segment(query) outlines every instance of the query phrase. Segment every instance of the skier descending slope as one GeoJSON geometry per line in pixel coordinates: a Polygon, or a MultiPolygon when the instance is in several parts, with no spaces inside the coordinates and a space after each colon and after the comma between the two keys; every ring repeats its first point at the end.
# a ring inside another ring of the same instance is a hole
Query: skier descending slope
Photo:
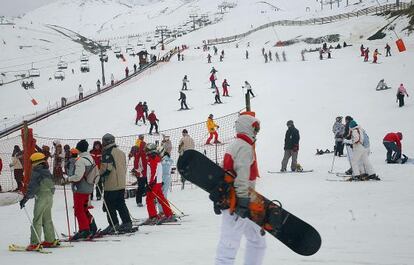
{"type": "Polygon", "coordinates": [[[259,226],[247,218],[250,212],[249,207],[250,202],[249,193],[249,188],[254,189],[255,181],[258,176],[258,171],[254,146],[256,140],[256,136],[260,129],[260,125],[259,120],[252,116],[243,113],[235,122],[236,138],[226,151],[223,163],[223,169],[231,172],[236,176],[234,183],[237,199],[237,205],[235,211],[236,214],[231,215],[228,209],[222,211],[222,223],[220,240],[217,249],[215,265],[229,265],[234,263],[242,235],[246,236],[247,242],[244,264],[253,265],[260,265],[262,263],[266,247],[265,237],[261,235],[259,226]]]}

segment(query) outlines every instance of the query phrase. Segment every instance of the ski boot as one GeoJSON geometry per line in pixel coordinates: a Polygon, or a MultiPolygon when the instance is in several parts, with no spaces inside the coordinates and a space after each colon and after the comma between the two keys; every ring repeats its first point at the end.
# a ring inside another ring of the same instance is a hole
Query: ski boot
{"type": "Polygon", "coordinates": [[[60,246],[61,244],[59,240],[57,239],[56,239],[51,242],[43,241],[41,244],[42,247],[45,248],[56,248],[60,246]]]}
{"type": "Polygon", "coordinates": [[[41,244],[31,244],[26,247],[26,251],[38,251],[42,248],[41,244]]]}
{"type": "Polygon", "coordinates": [[[83,239],[87,239],[91,235],[89,230],[83,230],[79,231],[73,235],[70,239],[70,241],[75,241],[83,239]]]}
{"type": "Polygon", "coordinates": [[[374,174],[372,174],[368,176],[368,179],[371,180],[378,180],[376,181],[382,180],[377,176],[379,175],[374,174]]]}
{"type": "Polygon", "coordinates": [[[114,230],[114,227],[111,225],[110,225],[103,230],[102,230],[100,234],[102,235],[106,235],[113,234],[115,233],[115,229],[116,229],[117,232],[119,225],[117,224],[116,223],[115,228],[114,230]]]}

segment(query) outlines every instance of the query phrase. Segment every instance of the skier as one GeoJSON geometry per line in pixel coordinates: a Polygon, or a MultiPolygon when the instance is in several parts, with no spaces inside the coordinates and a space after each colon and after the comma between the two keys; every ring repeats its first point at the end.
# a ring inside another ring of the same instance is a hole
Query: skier
{"type": "Polygon", "coordinates": [[[81,84],[80,84],[78,88],[79,96],[79,100],[82,100],[83,98],[83,88],[81,84]]]}
{"type": "Polygon", "coordinates": [[[23,191],[23,184],[24,186],[23,179],[23,153],[19,146],[15,145],[13,149],[12,155],[12,159],[10,164],[10,168],[14,168],[13,169],[14,178],[17,184],[17,187],[15,191],[23,191]]]}
{"type": "Polygon", "coordinates": [[[206,125],[209,133],[209,137],[206,142],[206,145],[209,145],[214,135],[214,143],[221,143],[218,139],[218,134],[216,130],[217,129],[220,127],[214,122],[213,118],[213,114],[210,114],[208,117],[207,122],[206,120],[206,125]]]}
{"type": "Polygon", "coordinates": [[[321,48],[319,51],[319,59],[322,60],[323,60],[323,54],[324,52],[321,48]]]}
{"type": "Polygon", "coordinates": [[[224,59],[224,54],[225,56],[224,50],[221,51],[221,55],[224,59]]]}
{"type": "Polygon", "coordinates": [[[292,120],[288,120],[286,126],[287,124],[288,129],[286,132],[285,136],[284,151],[284,156],[281,165],[281,172],[286,172],[287,165],[290,158],[291,157],[292,157],[291,166],[291,171],[296,171],[297,169],[297,160],[299,148],[299,142],[300,138],[299,131],[295,128],[294,123],[292,120]]]}
{"type": "Polygon", "coordinates": [[[211,68],[210,73],[214,74],[218,72],[213,66],[212,69],[211,68]]]}
{"type": "Polygon", "coordinates": [[[207,56],[208,63],[211,63],[211,56],[209,53],[207,56]]]}
{"type": "Polygon", "coordinates": [[[125,69],[125,78],[128,78],[129,74],[129,70],[127,66],[125,69]]]}
{"type": "Polygon", "coordinates": [[[269,49],[268,55],[269,61],[272,61],[272,53],[269,49]]]}
{"type": "Polygon", "coordinates": [[[305,50],[303,50],[305,49],[301,50],[301,57],[302,61],[305,61],[305,50]]]}
{"type": "Polygon", "coordinates": [[[101,81],[98,79],[96,83],[97,87],[97,91],[99,92],[100,91],[101,81]]]}
{"type": "Polygon", "coordinates": [[[234,263],[241,239],[243,235],[246,237],[246,251],[244,257],[244,264],[255,265],[262,265],[266,247],[265,237],[261,233],[261,228],[249,219],[250,209],[249,189],[254,189],[256,179],[259,175],[257,165],[255,150],[256,137],[260,129],[260,125],[259,120],[249,115],[244,114],[239,116],[235,124],[236,138],[231,145],[227,148],[223,161],[223,170],[231,172],[235,175],[234,182],[237,203],[233,214],[229,209],[215,209],[215,213],[222,213],[222,222],[221,233],[216,253],[215,265],[226,265],[234,263]]]}
{"type": "Polygon", "coordinates": [[[402,150],[402,146],[401,142],[403,138],[403,136],[401,132],[393,133],[392,131],[391,133],[387,133],[383,139],[383,144],[385,147],[387,151],[386,158],[387,163],[397,163],[397,160],[401,158],[402,150]]]}
{"type": "Polygon", "coordinates": [[[380,180],[375,173],[373,168],[368,158],[369,151],[364,145],[365,137],[364,130],[353,120],[349,122],[349,126],[351,134],[351,140],[345,139],[343,143],[352,144],[352,150],[353,148],[351,163],[352,169],[353,171],[352,176],[352,180],[368,180],[372,179],[376,180],[380,180]],[[360,169],[361,164],[367,174],[364,174],[360,169]]]}
{"type": "Polygon", "coordinates": [[[125,153],[118,148],[115,142],[115,137],[107,132],[102,138],[103,153],[100,171],[100,175],[104,183],[104,211],[106,212],[109,225],[102,232],[102,234],[109,234],[118,231],[124,232],[132,230],[132,224],[128,209],[125,203],[124,195],[125,193],[126,179],[127,165],[125,153]],[[122,225],[119,225],[117,214],[118,212],[122,221],[122,225]]]}
{"type": "Polygon", "coordinates": [[[403,84],[401,83],[397,91],[397,102],[399,102],[399,107],[401,107],[405,105],[404,100],[405,94],[408,98],[409,96],[403,84]]]}
{"type": "Polygon", "coordinates": [[[282,57],[284,62],[288,61],[287,60],[286,57],[286,55],[285,51],[282,51],[282,57]]]}
{"type": "Polygon", "coordinates": [[[76,148],[79,152],[79,156],[75,163],[74,169],[73,175],[68,176],[64,176],[65,183],[71,182],[72,184],[74,210],[74,214],[78,222],[79,231],[72,236],[71,240],[75,241],[81,239],[87,238],[94,235],[97,231],[97,227],[94,219],[88,209],[89,196],[93,191],[94,185],[86,181],[86,179],[89,174],[97,173],[97,169],[93,159],[87,151],[89,146],[87,140],[82,140],[77,143],[76,148]]]}
{"type": "Polygon", "coordinates": [[[381,79],[377,85],[376,89],[377,91],[382,90],[390,89],[390,87],[388,87],[384,80],[385,79],[381,79]]]}
{"type": "Polygon", "coordinates": [[[223,96],[229,97],[228,92],[228,87],[230,86],[227,81],[225,78],[222,84],[223,92],[223,96]]]}
{"type": "MultiPolygon", "coordinates": [[[[183,129],[182,134],[182,138],[181,138],[178,146],[178,150],[179,156],[183,156],[182,155],[186,150],[190,150],[195,148],[194,140],[189,135],[187,129],[183,129]]],[[[185,183],[185,177],[184,179],[181,175],[182,189],[184,189],[185,183]]]]}
{"type": "Polygon", "coordinates": [[[48,167],[45,163],[46,157],[43,153],[37,152],[30,156],[32,167],[30,182],[28,186],[27,192],[19,203],[21,209],[23,209],[27,201],[35,197],[35,202],[33,214],[33,220],[31,230],[30,244],[26,248],[27,251],[35,251],[43,247],[56,247],[60,245],[59,240],[55,238],[55,231],[52,219],[51,211],[53,203],[53,197],[55,190],[52,175],[48,169],[48,167]],[[43,228],[45,242],[39,242],[42,232],[43,228]]]}
{"type": "MultiPolygon", "coordinates": [[[[93,143],[93,147],[91,151],[90,150],[90,154],[94,161],[98,169],[100,169],[101,165],[102,155],[102,145],[100,141],[96,141],[93,143]]],[[[97,200],[101,200],[102,197],[103,185],[102,179],[100,179],[97,185],[96,190],[96,198],[97,200]]],[[[92,196],[93,198],[93,194],[92,192],[92,196]]]]}
{"type": "Polygon", "coordinates": [[[180,98],[177,100],[182,102],[180,102],[181,106],[180,110],[184,110],[184,109],[188,110],[189,109],[186,103],[186,96],[184,92],[180,91],[180,98]]]}
{"type": "Polygon", "coordinates": [[[157,122],[159,122],[158,118],[157,118],[154,110],[152,110],[150,114],[148,116],[148,120],[150,123],[150,127],[149,134],[152,135],[152,131],[154,127],[157,135],[158,133],[158,126],[157,122]]]}
{"type": "Polygon", "coordinates": [[[378,57],[378,55],[382,55],[378,52],[378,48],[377,50],[376,48],[373,54],[373,63],[377,63],[378,57]]]}
{"type": "Polygon", "coordinates": [[[162,191],[162,173],[163,175],[161,160],[160,156],[157,150],[157,146],[153,143],[149,143],[146,147],[147,161],[147,192],[146,199],[147,209],[149,217],[145,222],[145,224],[156,224],[164,222],[169,222],[176,221],[172,214],[171,208],[162,191]],[[154,202],[156,198],[159,203],[160,203],[163,210],[164,217],[160,217],[157,212],[154,202]]]}
{"type": "Polygon", "coordinates": [[[335,149],[334,155],[337,156],[342,156],[343,154],[344,145],[343,144],[343,140],[345,129],[344,123],[343,125],[342,122],[342,116],[338,116],[333,126],[332,131],[334,134],[335,142],[335,146],[334,151],[335,149]]]}
{"type": "Polygon", "coordinates": [[[111,85],[112,87],[115,83],[115,81],[113,73],[111,73],[111,85]]]}
{"type": "Polygon", "coordinates": [[[369,59],[369,49],[368,46],[365,50],[364,55],[364,62],[367,62],[369,59]]]}
{"type": "Polygon", "coordinates": [[[223,60],[224,56],[222,55],[220,55],[219,60],[221,63],[223,60]]]}
{"type": "Polygon", "coordinates": [[[333,58],[331,56],[331,50],[329,47],[326,51],[328,55],[327,58],[329,59],[333,58]]]}
{"type": "Polygon", "coordinates": [[[262,50],[262,55],[266,54],[265,53],[265,48],[263,46],[262,48],[261,52],[262,50]]]}
{"type": "Polygon", "coordinates": [[[161,145],[163,152],[168,152],[166,153],[171,154],[172,148],[172,143],[170,139],[170,136],[166,135],[163,135],[163,138],[161,142],[161,145]]]}
{"type": "Polygon", "coordinates": [[[346,116],[345,118],[345,122],[344,137],[343,144],[345,144],[347,153],[348,160],[351,167],[347,170],[345,172],[346,175],[352,175],[353,172],[352,167],[351,160],[352,162],[352,146],[351,144],[347,144],[346,145],[345,140],[350,140],[351,138],[351,133],[349,125],[349,123],[354,119],[350,116],[346,116]]]}
{"type": "Polygon", "coordinates": [[[218,49],[215,45],[214,47],[213,45],[214,55],[217,55],[218,51],[218,49]]]}
{"type": "Polygon", "coordinates": [[[136,106],[135,108],[136,112],[136,119],[135,124],[137,125],[139,120],[142,119],[144,124],[146,124],[143,108],[142,102],[139,102],[136,106]]]}
{"type": "Polygon", "coordinates": [[[147,161],[145,151],[146,143],[144,140],[144,135],[140,135],[136,142],[134,146],[132,147],[130,152],[128,156],[129,159],[134,158],[133,168],[132,173],[137,179],[136,202],[138,207],[143,207],[142,201],[142,197],[145,196],[145,188],[147,181],[147,171],[146,173],[147,167],[146,168],[147,161]]]}
{"type": "MultiPolygon", "coordinates": [[[[172,158],[171,160],[170,153],[163,147],[162,146],[162,151],[160,152],[161,156],[162,174],[162,191],[164,195],[164,196],[167,200],[167,196],[169,189],[171,185],[171,167],[174,162],[172,158]]],[[[158,211],[162,214],[163,214],[163,210],[162,205],[163,204],[158,201],[157,205],[158,207],[158,211]]]]}
{"type": "Polygon", "coordinates": [[[264,54],[265,63],[269,62],[268,61],[268,55],[269,54],[265,53],[264,54]]]}
{"type": "Polygon", "coordinates": [[[185,75],[182,81],[182,90],[188,90],[187,85],[187,84],[189,81],[187,77],[187,75],[185,75]]]}
{"type": "Polygon", "coordinates": [[[137,70],[137,65],[134,63],[133,67],[134,71],[134,74],[137,70]]]}
{"type": "Polygon", "coordinates": [[[253,94],[251,86],[248,81],[245,81],[245,82],[244,86],[241,87],[246,89],[246,94],[250,94],[253,98],[254,97],[256,96],[253,94]]]}
{"type": "Polygon", "coordinates": [[[64,159],[64,155],[61,144],[60,143],[55,145],[55,152],[52,157],[53,159],[53,177],[55,185],[57,185],[61,184],[62,179],[63,175],[63,171],[62,167],[64,159]]]}
{"type": "Polygon", "coordinates": [[[220,104],[222,103],[220,98],[220,94],[218,89],[216,86],[215,91],[215,103],[213,104],[220,104]]]}
{"type": "Polygon", "coordinates": [[[143,104],[143,111],[145,115],[145,118],[149,119],[148,118],[148,109],[149,111],[148,107],[147,102],[144,101],[143,104]]]}
{"type": "Polygon", "coordinates": [[[209,79],[211,83],[211,88],[213,89],[217,87],[215,83],[215,82],[217,79],[214,72],[212,73],[211,74],[209,79]]]}
{"type": "Polygon", "coordinates": [[[391,48],[390,45],[387,43],[385,47],[386,53],[386,57],[391,56],[391,50],[390,52],[391,48]]]}
{"type": "Polygon", "coordinates": [[[365,55],[365,49],[363,45],[364,44],[361,44],[360,49],[360,51],[361,55],[359,56],[364,57],[365,55]]]}
{"type": "Polygon", "coordinates": [[[280,62],[279,56],[278,52],[275,52],[275,54],[276,62],[280,62]]]}
{"type": "Polygon", "coordinates": [[[247,49],[245,52],[245,58],[248,59],[249,59],[249,53],[247,49]]]}

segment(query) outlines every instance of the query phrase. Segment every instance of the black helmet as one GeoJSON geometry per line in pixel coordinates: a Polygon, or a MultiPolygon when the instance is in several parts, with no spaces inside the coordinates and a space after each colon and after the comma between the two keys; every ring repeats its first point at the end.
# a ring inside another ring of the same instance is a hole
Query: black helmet
{"type": "Polygon", "coordinates": [[[294,124],[293,120],[288,120],[286,124],[288,126],[293,126],[294,124]]]}

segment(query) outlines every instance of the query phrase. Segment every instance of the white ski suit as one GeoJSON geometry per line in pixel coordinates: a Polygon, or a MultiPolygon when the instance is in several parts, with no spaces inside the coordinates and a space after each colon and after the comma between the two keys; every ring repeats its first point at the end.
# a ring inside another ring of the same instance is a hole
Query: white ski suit
{"type": "Polygon", "coordinates": [[[359,126],[355,126],[357,127],[350,128],[352,136],[353,151],[352,154],[351,163],[353,171],[353,176],[358,176],[364,173],[361,169],[361,165],[365,170],[365,174],[371,175],[375,173],[373,168],[368,158],[369,149],[364,147],[362,143],[364,142],[364,138],[363,129],[359,126]]]}
{"type": "MultiPolygon", "coordinates": [[[[265,237],[260,234],[260,227],[248,218],[242,218],[235,214],[230,214],[229,210],[222,210],[222,221],[221,234],[216,254],[215,265],[230,265],[234,264],[236,255],[240,245],[241,237],[244,235],[247,241],[244,262],[245,265],[260,265],[262,263],[266,247],[265,237]]],[[[255,180],[258,175],[254,146],[255,137],[254,126],[260,122],[257,119],[248,115],[241,115],[236,122],[235,126],[237,135],[235,140],[227,149],[223,163],[223,167],[226,171],[230,171],[237,176],[234,183],[237,198],[245,198],[249,196],[249,188],[254,188],[255,180]]]]}

